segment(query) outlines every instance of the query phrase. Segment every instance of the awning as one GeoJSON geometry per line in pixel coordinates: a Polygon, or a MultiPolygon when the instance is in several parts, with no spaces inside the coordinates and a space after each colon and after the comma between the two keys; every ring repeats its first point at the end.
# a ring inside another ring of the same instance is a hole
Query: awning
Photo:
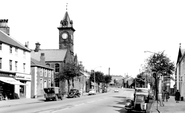
{"type": "Polygon", "coordinates": [[[19,81],[13,78],[9,77],[0,77],[0,81],[11,84],[16,85],[27,85],[23,83],[22,83],[19,81]]]}

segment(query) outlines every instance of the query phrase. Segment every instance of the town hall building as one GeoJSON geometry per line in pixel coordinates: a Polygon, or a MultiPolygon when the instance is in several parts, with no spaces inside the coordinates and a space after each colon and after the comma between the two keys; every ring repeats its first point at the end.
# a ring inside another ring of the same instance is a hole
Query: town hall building
{"type": "MultiPolygon", "coordinates": [[[[68,92],[67,91],[66,83],[64,82],[59,82],[58,76],[57,76],[58,74],[62,69],[65,64],[65,63],[72,62],[78,63],[77,59],[77,55],[74,55],[74,34],[75,30],[73,27],[73,22],[74,21],[70,20],[68,12],[66,11],[63,19],[61,20],[60,25],[58,28],[59,32],[59,49],[40,49],[41,44],[38,42],[37,41],[35,49],[31,51],[31,58],[36,60],[40,62],[41,56],[44,56],[45,63],[48,67],[49,66],[54,69],[54,81],[53,85],[57,87],[60,87],[62,91],[68,92]]],[[[40,84],[39,82],[38,84],[40,84]]]]}

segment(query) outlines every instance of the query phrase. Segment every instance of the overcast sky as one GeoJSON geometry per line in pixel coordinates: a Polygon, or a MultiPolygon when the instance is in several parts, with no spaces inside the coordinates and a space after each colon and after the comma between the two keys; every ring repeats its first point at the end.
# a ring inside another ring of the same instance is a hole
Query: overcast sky
{"type": "Polygon", "coordinates": [[[185,37],[185,0],[110,0],[0,0],[0,19],[9,19],[10,35],[23,44],[28,40],[30,49],[34,49],[36,41],[41,43],[41,49],[59,49],[59,32],[57,28],[59,25],[66,11],[66,3],[68,3],[68,11],[70,18],[73,22],[75,31],[74,36],[74,51],[87,70],[93,69],[103,71],[106,75],[108,72],[108,68],[110,67],[110,74],[121,75],[128,74],[135,77],[138,74],[142,64],[144,64],[144,60],[152,54],[143,52],[146,51],[158,52],[163,51],[172,61],[176,63],[179,45],[179,43],[182,43],[182,49],[185,45],[184,39],[185,37]]]}

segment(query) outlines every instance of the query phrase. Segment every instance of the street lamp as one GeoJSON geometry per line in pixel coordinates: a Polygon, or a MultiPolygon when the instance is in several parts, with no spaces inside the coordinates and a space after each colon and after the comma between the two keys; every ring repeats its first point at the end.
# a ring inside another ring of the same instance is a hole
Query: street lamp
{"type": "Polygon", "coordinates": [[[100,68],[102,67],[100,66],[97,67],[93,69],[94,71],[94,89],[96,92],[95,80],[96,82],[95,73],[95,69],[100,68]]]}

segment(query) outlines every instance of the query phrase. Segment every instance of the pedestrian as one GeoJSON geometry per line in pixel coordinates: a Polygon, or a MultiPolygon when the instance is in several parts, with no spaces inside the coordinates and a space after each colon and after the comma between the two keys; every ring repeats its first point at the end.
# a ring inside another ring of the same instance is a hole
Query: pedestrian
{"type": "Polygon", "coordinates": [[[165,92],[166,97],[165,95],[166,99],[166,102],[168,102],[168,100],[170,97],[170,95],[168,91],[165,92]]]}
{"type": "Polygon", "coordinates": [[[158,99],[160,106],[164,106],[162,94],[158,94],[158,99]]]}
{"type": "Polygon", "coordinates": [[[179,103],[180,98],[181,96],[180,97],[180,92],[177,90],[175,94],[175,99],[176,103],[179,103]]]}
{"type": "Polygon", "coordinates": [[[165,99],[166,94],[165,96],[165,90],[163,90],[162,93],[162,99],[163,103],[165,99]]]}

